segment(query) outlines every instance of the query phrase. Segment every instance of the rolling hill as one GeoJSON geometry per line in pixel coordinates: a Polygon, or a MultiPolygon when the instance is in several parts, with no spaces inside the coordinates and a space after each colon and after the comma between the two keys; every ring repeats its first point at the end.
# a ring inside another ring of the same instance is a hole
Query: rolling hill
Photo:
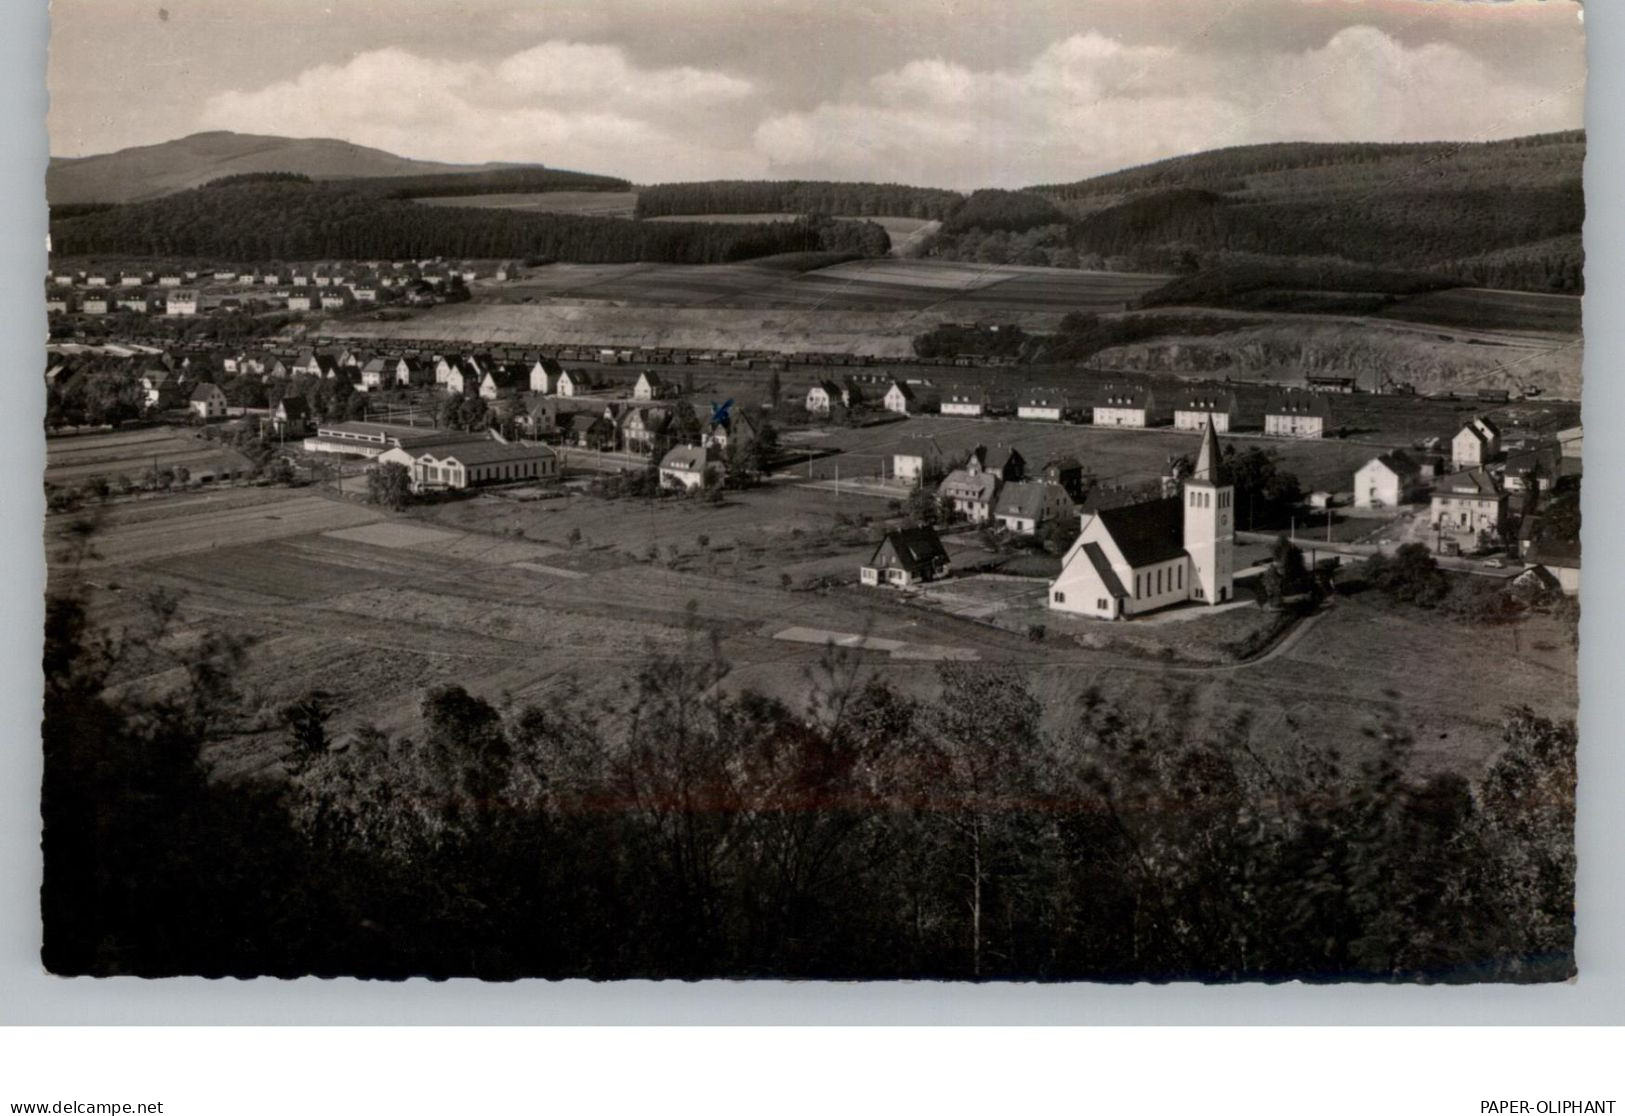
{"type": "Polygon", "coordinates": [[[223,176],[267,172],[292,172],[318,179],[457,175],[495,170],[504,164],[462,165],[420,161],[335,139],[300,139],[219,131],[198,133],[168,142],[78,158],[52,158],[46,176],[47,200],[54,205],[138,202],[194,187],[223,176]]]}

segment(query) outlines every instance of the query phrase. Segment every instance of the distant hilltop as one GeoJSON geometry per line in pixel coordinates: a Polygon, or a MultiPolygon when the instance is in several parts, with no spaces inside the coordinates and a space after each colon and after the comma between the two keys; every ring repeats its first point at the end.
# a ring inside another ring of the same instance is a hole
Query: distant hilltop
{"type": "Polygon", "coordinates": [[[150,199],[194,187],[227,175],[267,172],[299,173],[315,179],[393,177],[432,174],[457,174],[487,171],[515,164],[453,164],[416,160],[341,140],[324,138],[306,139],[212,131],[202,132],[167,142],[77,158],[52,158],[46,176],[47,199],[53,205],[130,202],[150,199]]]}

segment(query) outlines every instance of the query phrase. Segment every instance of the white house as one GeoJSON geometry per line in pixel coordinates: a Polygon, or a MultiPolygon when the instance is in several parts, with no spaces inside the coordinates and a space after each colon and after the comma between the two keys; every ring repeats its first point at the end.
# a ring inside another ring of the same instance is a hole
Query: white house
{"type": "Polygon", "coordinates": [[[670,449],[662,459],[659,469],[660,487],[693,490],[705,486],[708,477],[720,474],[722,464],[711,460],[705,447],[681,446],[670,449]]]}
{"type": "Polygon", "coordinates": [[[1005,483],[996,503],[994,517],[998,525],[1016,534],[1034,534],[1056,520],[1074,514],[1074,503],[1064,488],[1058,484],[1040,480],[1005,483]]]}
{"type": "Polygon", "coordinates": [[[647,370],[640,374],[634,387],[633,398],[638,401],[653,401],[661,398],[668,394],[667,386],[655,372],[647,370]]]}
{"type": "Polygon", "coordinates": [[[809,390],[804,405],[808,413],[826,415],[830,413],[834,404],[840,400],[842,396],[839,386],[828,380],[814,384],[809,390]]]}
{"type": "Polygon", "coordinates": [[[557,378],[562,370],[557,361],[547,357],[539,357],[529,371],[529,391],[540,394],[548,394],[554,391],[557,378]]]}
{"type": "Polygon", "coordinates": [[[1480,467],[1494,460],[1499,454],[1501,433],[1498,427],[1488,419],[1481,416],[1471,420],[1452,438],[1452,466],[1458,471],[1480,467]]]}
{"type": "Polygon", "coordinates": [[[940,413],[944,416],[981,417],[987,413],[987,398],[985,392],[975,391],[954,391],[943,396],[939,408],[940,413]]]}
{"type": "Polygon", "coordinates": [[[583,373],[572,374],[568,369],[560,369],[554,380],[554,394],[563,397],[574,397],[581,393],[589,386],[583,373]]]}
{"type": "Polygon", "coordinates": [[[202,383],[195,387],[188,400],[188,408],[191,413],[205,420],[221,418],[226,414],[227,400],[222,390],[214,383],[202,383]]]}
{"type": "Polygon", "coordinates": [[[1402,451],[1393,451],[1375,457],[1360,467],[1354,475],[1354,492],[1353,503],[1356,508],[1393,508],[1412,501],[1420,492],[1422,476],[1422,468],[1402,451]]]}
{"type": "Polygon", "coordinates": [[[890,412],[907,415],[917,410],[917,402],[915,394],[904,382],[893,380],[883,398],[883,408],[890,412]]]}
{"type": "Polygon", "coordinates": [[[1143,428],[1153,424],[1154,397],[1150,389],[1142,385],[1131,384],[1127,385],[1106,385],[1092,408],[1092,423],[1099,426],[1143,428]]]}
{"type": "Polygon", "coordinates": [[[1066,405],[1064,396],[1058,391],[1040,389],[1029,393],[1017,405],[1017,419],[1043,421],[1061,421],[1066,405]]]}
{"type": "Polygon", "coordinates": [[[1195,468],[1177,496],[1100,510],[1084,520],[1079,535],[1064,557],[1061,573],[1050,586],[1048,604],[1054,610],[1106,619],[1125,618],[1186,601],[1220,604],[1233,597],[1234,495],[1232,487],[1218,482],[1219,446],[1212,426],[1205,431],[1195,468]]]}
{"type": "Polygon", "coordinates": [[[1268,401],[1264,414],[1264,433],[1269,436],[1308,439],[1323,438],[1330,411],[1325,394],[1305,391],[1289,391],[1274,394],[1268,401]]]}
{"type": "Polygon", "coordinates": [[[1492,476],[1481,467],[1454,473],[1438,481],[1435,485],[1430,508],[1430,525],[1457,535],[1474,536],[1485,530],[1497,530],[1506,513],[1506,497],[1492,476]]]}
{"type": "Polygon", "coordinates": [[[1231,432],[1236,420],[1237,404],[1234,394],[1229,392],[1194,392],[1182,396],[1176,401],[1173,416],[1173,425],[1176,430],[1203,431],[1211,421],[1216,433],[1223,434],[1231,432]]]}
{"type": "Polygon", "coordinates": [[[905,588],[914,584],[947,576],[950,569],[949,557],[936,532],[929,527],[914,527],[887,532],[868,563],[860,569],[861,584],[872,586],[891,586],[905,588]]]}
{"type": "Polygon", "coordinates": [[[289,310],[299,312],[310,311],[317,306],[317,295],[307,286],[299,285],[290,289],[287,299],[287,306],[289,310]]]}
{"type": "Polygon", "coordinates": [[[948,502],[955,514],[975,523],[991,522],[1002,480],[996,472],[960,469],[950,472],[938,487],[939,498],[948,502]]]}
{"type": "Polygon", "coordinates": [[[199,310],[199,301],[197,291],[177,289],[168,291],[165,297],[165,313],[174,316],[195,316],[199,310]]]}

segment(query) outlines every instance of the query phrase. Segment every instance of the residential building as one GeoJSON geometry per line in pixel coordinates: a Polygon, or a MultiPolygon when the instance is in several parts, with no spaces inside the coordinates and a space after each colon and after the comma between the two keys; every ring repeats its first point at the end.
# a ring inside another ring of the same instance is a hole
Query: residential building
{"type": "Polygon", "coordinates": [[[636,401],[646,402],[660,399],[671,393],[668,387],[656,372],[645,370],[639,376],[634,386],[633,397],[636,401]]]}
{"type": "Polygon", "coordinates": [[[560,368],[554,379],[554,393],[561,397],[575,397],[587,390],[590,386],[586,373],[582,372],[571,373],[568,369],[560,368]]]}
{"type": "Polygon", "coordinates": [[[915,393],[908,385],[898,380],[893,380],[883,397],[883,408],[890,412],[906,415],[917,412],[918,407],[915,393]]]}
{"type": "Polygon", "coordinates": [[[704,447],[694,446],[680,446],[669,450],[661,461],[659,469],[659,480],[662,487],[694,490],[705,486],[710,478],[720,477],[721,465],[712,459],[704,447]]]}
{"type": "Polygon", "coordinates": [[[318,295],[309,286],[297,285],[290,289],[287,298],[287,307],[290,311],[299,312],[306,312],[315,309],[319,304],[318,295]]]}
{"type": "Polygon", "coordinates": [[[373,358],[361,366],[359,376],[361,389],[365,391],[373,391],[385,389],[394,385],[394,374],[388,363],[383,358],[373,358]]]}
{"type": "Polygon", "coordinates": [[[1498,426],[1484,416],[1477,416],[1466,424],[1451,440],[1452,467],[1458,471],[1469,470],[1486,465],[1495,460],[1501,452],[1501,433],[1498,426]]]}
{"type": "Polygon", "coordinates": [[[832,381],[824,380],[815,384],[810,388],[806,397],[805,407],[809,414],[826,415],[830,414],[835,404],[841,401],[841,388],[832,381]]]}
{"type": "Polygon", "coordinates": [[[621,444],[625,452],[643,455],[650,455],[658,452],[662,454],[669,448],[673,416],[670,410],[654,407],[634,407],[627,411],[621,422],[621,444]]]}
{"type": "Polygon", "coordinates": [[[504,395],[514,395],[528,387],[528,371],[520,365],[492,363],[479,379],[477,391],[481,398],[490,401],[504,395]]]}
{"type": "Polygon", "coordinates": [[[195,416],[205,420],[222,418],[226,415],[227,401],[226,396],[218,386],[212,383],[201,383],[194,388],[188,400],[188,409],[195,416]]]}
{"type": "Polygon", "coordinates": [[[1002,481],[998,474],[987,470],[975,471],[963,468],[951,471],[938,487],[938,498],[949,503],[954,514],[975,523],[991,522],[1002,481]]]}
{"type": "Polygon", "coordinates": [[[1194,391],[1182,395],[1176,401],[1173,416],[1174,429],[1199,432],[1205,430],[1210,421],[1217,434],[1231,433],[1236,424],[1238,407],[1235,395],[1227,391],[1194,391]]]}
{"type": "Polygon", "coordinates": [[[1070,455],[1063,455],[1052,459],[1044,465],[1039,474],[1040,479],[1060,485],[1075,502],[1081,502],[1085,495],[1085,477],[1084,468],[1077,458],[1070,455]]]}
{"type": "Polygon", "coordinates": [[[309,417],[309,410],[305,399],[300,396],[288,396],[281,399],[273,410],[273,424],[280,435],[287,436],[302,436],[307,428],[309,417]]]}
{"type": "Polygon", "coordinates": [[[1492,476],[1482,468],[1474,468],[1455,473],[1436,482],[1431,501],[1429,524],[1458,536],[1476,536],[1485,530],[1498,531],[1506,515],[1506,496],[1492,476]]]}
{"type": "Polygon", "coordinates": [[[902,588],[946,577],[950,571],[949,558],[939,536],[929,526],[888,531],[867,564],[862,567],[860,573],[862,584],[872,586],[890,586],[902,588]]]}
{"type": "Polygon", "coordinates": [[[563,367],[551,357],[538,357],[529,370],[529,391],[541,394],[551,394],[555,389],[557,379],[563,367]]]}
{"type": "Polygon", "coordinates": [[[1017,408],[1017,419],[1060,422],[1067,407],[1065,397],[1061,392],[1048,389],[1035,389],[1023,397],[1017,408]]]}
{"type": "Polygon", "coordinates": [[[1264,413],[1264,433],[1269,436],[1300,439],[1316,439],[1324,437],[1330,413],[1328,400],[1323,393],[1303,391],[1286,391],[1273,394],[1268,400],[1264,413]]]}
{"type": "Polygon", "coordinates": [[[1150,389],[1140,384],[1108,385],[1103,388],[1092,408],[1091,422],[1098,426],[1142,428],[1154,425],[1154,397],[1150,389]]]}
{"type": "Polygon", "coordinates": [[[1350,394],[1356,391],[1356,378],[1352,377],[1329,376],[1323,375],[1308,375],[1305,379],[1306,386],[1310,391],[1330,394],[1350,394]]]}
{"type": "Polygon", "coordinates": [[[985,392],[977,390],[954,389],[943,395],[938,411],[944,416],[971,417],[983,417],[987,414],[988,399],[985,392]]]}
{"type": "Polygon", "coordinates": [[[1402,451],[1397,450],[1379,455],[1362,465],[1354,474],[1353,506],[1357,508],[1395,508],[1411,502],[1421,495],[1423,478],[1421,466],[1402,451]]]}
{"type": "Polygon", "coordinates": [[[1013,533],[1028,535],[1035,534],[1056,520],[1074,515],[1074,503],[1064,488],[1057,484],[1041,480],[1005,483],[998,498],[994,512],[995,523],[1013,533]]]}
{"type": "Polygon", "coordinates": [[[1102,509],[1084,518],[1079,535],[1064,557],[1061,573],[1049,588],[1050,609],[1105,619],[1126,618],[1187,601],[1221,604],[1233,597],[1234,497],[1233,487],[1218,482],[1219,450],[1215,429],[1210,425],[1204,432],[1195,468],[1177,496],[1102,509]]]}

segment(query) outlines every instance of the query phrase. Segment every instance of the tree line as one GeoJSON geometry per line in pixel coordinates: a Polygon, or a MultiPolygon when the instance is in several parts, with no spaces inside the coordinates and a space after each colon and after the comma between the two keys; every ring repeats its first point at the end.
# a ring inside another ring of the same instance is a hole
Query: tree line
{"type": "Polygon", "coordinates": [[[1557,981],[1573,974],[1574,726],[1513,708],[1504,713],[1501,754],[1482,781],[1414,772],[1411,732],[1393,718],[1363,742],[1306,740],[1264,754],[1245,715],[1216,725],[1176,688],[1149,714],[1086,691],[1052,729],[1030,679],[1017,669],[944,664],[937,682],[954,700],[919,700],[832,650],[799,707],[725,684],[731,672],[703,618],[695,616],[685,649],[641,661],[619,706],[565,687],[540,704],[495,703],[454,684],[425,691],[412,729],[338,728],[341,699],[313,690],[268,713],[242,703],[243,646],[216,633],[188,642],[160,638],[177,620],[173,599],[150,596],[144,627],[109,634],[92,621],[68,577],[48,602],[45,651],[44,962],[52,973],[541,977],[726,977],[1173,980],[1557,981]],[[272,731],[283,739],[285,779],[238,782],[210,777],[199,751],[224,737],[272,731]],[[161,671],[181,680],[161,691],[115,683],[161,671]]]}
{"type": "Polygon", "coordinates": [[[120,255],[232,259],[405,258],[452,256],[467,258],[535,257],[582,262],[726,263],[785,253],[830,250],[884,253],[891,244],[883,229],[871,223],[839,222],[815,218],[744,225],[709,223],[647,223],[614,218],[419,205],[350,183],[257,182],[198,189],[50,223],[53,247],[59,255],[120,255]]]}
{"type": "Polygon", "coordinates": [[[833,216],[892,216],[943,220],[961,204],[963,196],[953,191],[888,183],[853,183],[849,182],[727,180],[653,185],[639,189],[636,214],[640,218],[687,215],[753,213],[800,213],[833,216]]]}

